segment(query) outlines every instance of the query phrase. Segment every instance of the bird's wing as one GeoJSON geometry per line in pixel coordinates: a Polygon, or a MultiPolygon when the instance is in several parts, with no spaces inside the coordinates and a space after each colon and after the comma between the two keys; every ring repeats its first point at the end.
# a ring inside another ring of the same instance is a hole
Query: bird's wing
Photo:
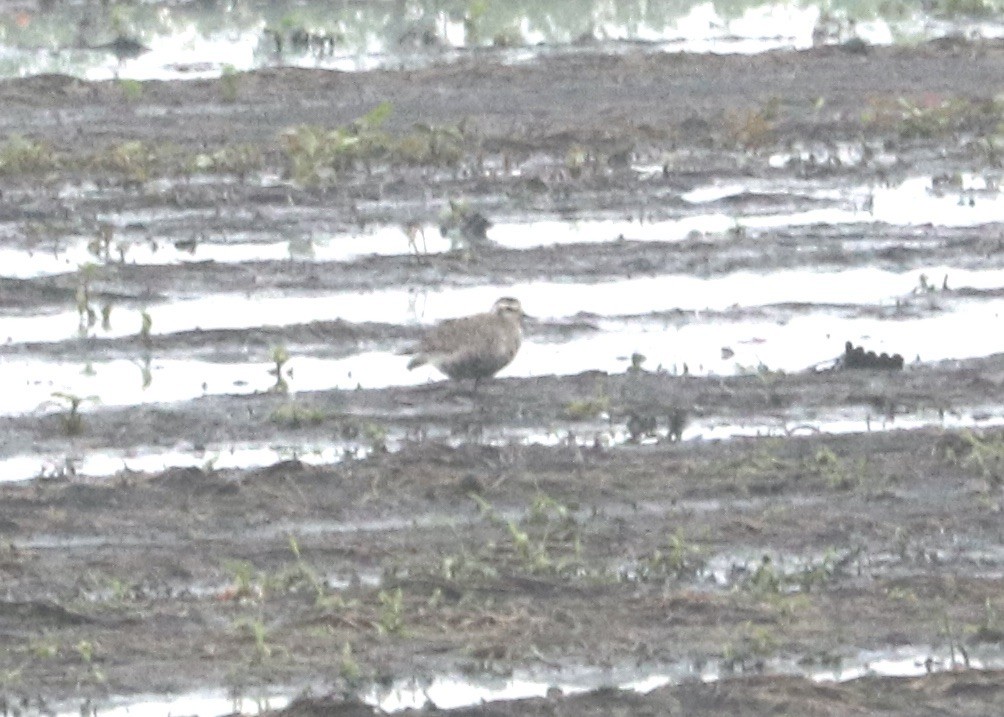
{"type": "Polygon", "coordinates": [[[423,338],[419,347],[420,351],[430,353],[453,352],[467,347],[476,342],[476,336],[479,323],[478,317],[464,317],[442,321],[431,329],[423,338]]]}

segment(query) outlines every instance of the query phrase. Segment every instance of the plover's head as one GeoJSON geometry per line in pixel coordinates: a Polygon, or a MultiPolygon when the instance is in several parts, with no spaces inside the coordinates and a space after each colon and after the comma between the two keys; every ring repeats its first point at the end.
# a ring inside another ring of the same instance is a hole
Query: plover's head
{"type": "Polygon", "coordinates": [[[518,321],[526,316],[518,299],[510,297],[502,297],[495,301],[492,308],[492,313],[502,317],[518,321]]]}

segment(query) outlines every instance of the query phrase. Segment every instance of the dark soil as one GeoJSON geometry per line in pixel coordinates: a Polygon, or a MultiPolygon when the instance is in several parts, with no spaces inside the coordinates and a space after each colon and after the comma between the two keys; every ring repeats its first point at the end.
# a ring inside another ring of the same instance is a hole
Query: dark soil
{"type": "MultiPolygon", "coordinates": [[[[231,442],[366,440],[372,456],[317,468],[293,460],[256,470],[187,469],[93,480],[72,476],[0,485],[0,693],[35,708],[122,696],[219,688],[249,697],[271,689],[340,694],[403,678],[462,672],[474,679],[525,668],[573,672],[579,666],[717,665],[733,674],[714,684],[684,683],[643,695],[609,690],[468,708],[461,714],[999,714],[1004,685],[1000,672],[961,671],[910,679],[870,677],[839,684],[774,674],[786,663],[808,672],[858,660],[861,652],[916,647],[939,669],[986,659],[999,666],[1004,648],[1004,433],[926,429],[709,441],[670,441],[671,416],[774,420],[791,425],[813,415],[863,406],[892,429],[897,418],[999,404],[1004,382],[1004,355],[887,370],[755,375],[724,379],[640,373],[494,380],[472,397],[447,386],[301,394],[294,400],[317,414],[303,425],[271,419],[291,398],[269,394],[208,397],[178,404],[87,409],[82,434],[67,438],[60,415],[38,413],[1,419],[0,456],[231,442]],[[654,423],[658,439],[609,445],[585,437],[632,420],[654,423]],[[553,448],[485,438],[521,428],[570,436],[553,448]],[[598,397],[607,418],[569,416],[569,405],[598,397]],[[387,432],[403,437],[395,453],[381,450],[387,432]]],[[[743,57],[671,55],[574,56],[509,67],[473,62],[409,72],[262,71],[240,77],[237,101],[227,102],[217,82],[145,83],[141,93],[54,76],[0,82],[3,132],[44,142],[54,154],[41,165],[2,170],[0,239],[6,246],[43,247],[89,231],[112,214],[122,235],[186,240],[203,233],[274,238],[319,225],[330,231],[372,222],[433,222],[448,198],[461,196],[496,220],[572,216],[667,216],[684,210],[679,193],[715,181],[775,180],[870,185],[905,174],[997,170],[995,89],[1004,84],[1004,45],[943,43],[849,55],[837,49],[743,57]],[[289,170],[278,137],[291,125],[346,125],[386,99],[394,105],[386,132],[404,137],[415,122],[465,128],[459,157],[403,163],[381,157],[350,162],[330,187],[252,180],[289,170]],[[768,155],[798,144],[829,146],[841,139],[896,156],[895,163],[768,165],[768,155]],[[195,181],[181,169],[192,155],[240,144],[255,146],[261,160],[244,178],[220,172],[195,181]],[[143,140],[151,151],[141,168],[98,161],[125,140],[143,140]],[[629,162],[664,164],[666,172],[640,178],[629,162]],[[573,147],[588,155],[582,167],[568,163],[573,147]]],[[[272,262],[147,267],[105,262],[95,269],[94,297],[129,304],[219,291],[312,292],[622,277],[679,272],[710,276],[735,270],[876,265],[903,271],[938,263],[973,268],[1002,266],[1001,230],[867,226],[770,230],[724,242],[699,237],[676,244],[625,242],[519,251],[487,247],[434,256],[373,257],[350,263],[272,262]]],[[[395,351],[417,335],[412,327],[294,322],[290,326],[153,336],[156,355],[261,351],[282,341],[334,356],[374,347],[395,351]]],[[[77,274],[30,280],[0,279],[0,307],[10,315],[73,308],[77,274]]],[[[138,338],[0,346],[0,358],[27,355],[71,362],[136,354],[138,338]]],[[[571,322],[533,322],[527,334],[543,341],[593,329],[589,315],[571,322]]],[[[289,714],[365,714],[324,697],[292,704],[289,714]]],[[[753,193],[735,200],[745,212],[775,201],[753,193]]],[[[946,291],[942,301],[978,300],[980,294],[946,291]]],[[[820,200],[785,198],[797,210],[820,200]]],[[[902,312],[936,310],[904,303],[902,312]]]]}

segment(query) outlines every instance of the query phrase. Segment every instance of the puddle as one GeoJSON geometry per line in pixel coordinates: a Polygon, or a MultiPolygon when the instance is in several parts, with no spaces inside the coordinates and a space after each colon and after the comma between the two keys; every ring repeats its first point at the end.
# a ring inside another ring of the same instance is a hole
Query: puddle
{"type": "MultiPolygon", "coordinates": [[[[694,680],[713,682],[730,677],[735,673],[713,662],[698,664],[691,660],[645,668],[578,668],[563,670],[516,671],[511,678],[471,678],[459,675],[446,675],[428,679],[399,680],[389,687],[374,688],[363,697],[364,701],[388,712],[418,709],[430,702],[440,709],[453,709],[493,701],[545,697],[549,689],[558,688],[565,694],[576,694],[602,688],[615,688],[645,693],[663,686],[694,680]]],[[[797,658],[769,658],[755,674],[804,675],[817,682],[849,680],[864,676],[906,677],[953,669],[961,664],[948,649],[912,646],[886,650],[862,651],[853,657],[841,659],[839,668],[814,670],[799,666],[797,658]]],[[[976,669],[1000,669],[1004,664],[1004,653],[998,645],[969,649],[969,666],[976,669]]]]}
{"type": "MultiPolygon", "coordinates": [[[[360,696],[364,702],[391,713],[420,708],[431,703],[440,709],[454,709],[498,701],[545,697],[550,689],[559,689],[565,696],[608,688],[645,693],[665,686],[689,681],[716,682],[743,673],[742,668],[724,666],[712,661],[682,660],[648,666],[574,667],[515,671],[511,677],[470,677],[458,674],[448,674],[427,678],[417,677],[396,680],[388,686],[375,686],[360,696]]],[[[944,647],[908,645],[889,649],[860,651],[853,655],[836,657],[837,667],[813,668],[797,657],[768,658],[749,672],[760,675],[803,675],[816,682],[840,682],[867,676],[896,677],[917,677],[932,673],[965,668],[983,670],[1004,669],[1004,652],[999,645],[976,645],[967,647],[968,659],[964,662],[960,653],[944,647]]],[[[198,715],[255,714],[271,709],[282,709],[305,690],[286,689],[285,693],[278,690],[259,696],[234,696],[223,690],[205,690],[176,695],[151,695],[111,698],[74,705],[64,704],[52,713],[61,717],[76,717],[84,711],[83,704],[95,708],[102,717],[161,717],[166,714],[198,715]]]]}
{"type": "MultiPolygon", "coordinates": [[[[931,176],[913,176],[895,185],[845,188],[810,185],[811,189],[785,183],[764,183],[762,187],[753,187],[748,183],[724,182],[696,188],[682,195],[683,200],[699,205],[739,196],[754,190],[769,194],[801,190],[805,196],[817,200],[840,200],[849,206],[820,208],[791,214],[773,214],[729,217],[729,228],[737,225],[753,229],[761,229],[820,224],[837,225],[879,223],[900,226],[923,226],[966,227],[997,223],[1004,214],[1004,196],[993,182],[980,175],[964,173],[959,175],[957,184],[935,187],[931,176]]],[[[770,162],[775,165],[783,164],[792,155],[774,155],[770,162]]],[[[852,149],[844,147],[843,152],[850,153],[852,149]]]]}
{"type": "MultiPolygon", "coordinates": [[[[1004,269],[970,270],[941,265],[899,272],[867,267],[823,272],[804,269],[781,270],[767,273],[743,271],[707,278],[684,275],[664,275],[593,283],[537,281],[509,285],[453,287],[418,292],[407,289],[385,289],[367,293],[351,292],[322,295],[219,294],[145,306],[152,320],[151,334],[159,335],[198,330],[242,329],[338,320],[403,324],[419,321],[429,323],[469,312],[474,307],[488,308],[501,295],[517,296],[530,314],[542,319],[564,318],[583,313],[604,317],[633,316],[676,310],[693,311],[721,311],[737,307],[760,307],[778,304],[894,305],[913,294],[923,273],[933,287],[940,287],[945,276],[953,289],[989,290],[1004,287],[1004,269]]],[[[0,316],[0,339],[9,344],[62,341],[79,335],[80,315],[75,309],[31,316],[0,316]]],[[[113,306],[107,327],[94,326],[90,334],[105,339],[139,334],[143,322],[140,307],[113,306]]],[[[933,301],[947,301],[951,295],[934,295],[933,301]]]]}
{"type": "Polygon", "coordinates": [[[194,79],[276,65],[325,68],[346,71],[422,66],[488,54],[503,62],[525,62],[547,54],[603,50],[607,52],[668,51],[751,54],[777,49],[805,49],[816,43],[835,44],[857,35],[873,45],[951,35],[998,37],[1003,33],[997,17],[939,19],[921,9],[906,9],[870,2],[852,14],[863,19],[852,28],[842,7],[824,16],[817,7],[754,1],[723,6],[707,2],[626,2],[614,9],[602,1],[583,4],[568,0],[549,0],[544,16],[517,4],[492,7],[491,12],[422,3],[389,17],[381,6],[283,1],[268,4],[258,0],[222,15],[212,4],[144,2],[124,20],[121,13],[99,12],[80,2],[36,12],[20,8],[0,15],[0,36],[8,43],[0,47],[0,76],[10,77],[59,72],[89,79],[194,79]],[[79,48],[111,41],[116,31],[133,33],[146,47],[146,52],[133,53],[79,48]],[[90,27],[86,38],[77,28],[90,27]]]}
{"type": "MultiPolygon", "coordinates": [[[[31,454],[0,459],[0,482],[14,482],[34,479],[52,479],[107,478],[123,472],[156,473],[179,468],[197,468],[209,470],[244,469],[264,468],[289,460],[297,460],[307,465],[330,465],[346,460],[365,459],[373,450],[362,443],[335,441],[317,445],[304,444],[295,446],[250,444],[219,445],[196,449],[143,447],[130,450],[107,449],[93,450],[78,455],[46,456],[31,454]]],[[[396,450],[399,446],[396,438],[388,436],[387,450],[396,450]]]]}
{"type": "Polygon", "coordinates": [[[46,710],[45,713],[60,717],[78,717],[92,713],[101,717],[163,717],[167,715],[198,715],[202,717],[212,717],[226,715],[254,715],[284,708],[294,699],[287,694],[281,694],[275,691],[254,696],[229,694],[227,690],[218,689],[192,692],[176,695],[144,695],[136,697],[114,697],[97,700],[81,700],[78,706],[63,705],[57,710],[46,710]]]}
{"type": "Polygon", "coordinates": [[[759,437],[816,434],[847,434],[877,431],[906,430],[938,426],[948,429],[959,429],[963,428],[980,429],[1004,426],[1004,416],[995,406],[984,409],[957,411],[940,416],[932,410],[928,415],[902,414],[889,419],[880,415],[858,410],[865,415],[836,419],[780,419],[772,424],[761,422],[737,423],[723,421],[698,424],[684,430],[682,439],[724,440],[742,437],[759,437]]]}
{"type": "MultiPolygon", "coordinates": [[[[770,577],[782,580],[781,589],[790,592],[803,590],[799,580],[804,577],[809,584],[827,581],[829,572],[847,576],[862,575],[871,578],[882,576],[916,574],[918,565],[924,575],[930,575],[933,565],[940,565],[954,573],[961,572],[973,579],[998,580],[1004,573],[1004,546],[947,538],[935,545],[925,545],[923,540],[913,542],[904,555],[866,550],[843,549],[813,554],[790,554],[767,548],[747,548],[742,551],[711,555],[697,572],[697,582],[710,584],[719,589],[728,589],[753,579],[767,558],[770,577]]],[[[637,577],[635,566],[627,565],[623,574],[630,579],[637,577]]]]}
{"type": "MultiPolygon", "coordinates": [[[[280,445],[245,443],[194,448],[162,448],[145,446],[128,449],[89,449],[86,453],[55,455],[26,454],[0,458],[0,483],[52,479],[98,479],[112,477],[122,472],[155,473],[177,468],[224,469],[260,469],[293,459],[314,466],[332,465],[345,460],[361,460],[371,455],[372,447],[364,442],[327,441],[321,444],[280,445]]],[[[947,429],[984,429],[1004,425],[1004,415],[996,405],[946,413],[904,414],[891,419],[871,414],[865,409],[839,411],[844,415],[806,418],[792,416],[771,421],[735,421],[701,418],[692,420],[682,433],[682,441],[717,441],[745,437],[787,436],[805,434],[840,434],[913,429],[938,426],[947,429]]],[[[473,441],[487,446],[530,445],[549,446],[568,445],[609,447],[626,444],[631,438],[622,421],[615,424],[600,420],[591,422],[577,422],[548,427],[489,428],[476,436],[451,436],[446,429],[425,426],[425,439],[454,446],[473,441]]],[[[399,451],[405,440],[404,432],[391,428],[385,440],[386,451],[399,451]]],[[[642,443],[668,439],[664,417],[656,417],[660,425],[655,435],[642,439],[642,443]]],[[[706,509],[717,509],[717,503],[706,509]]]]}
{"type": "MultiPolygon", "coordinates": [[[[504,292],[519,296],[527,310],[543,318],[572,316],[577,310],[610,314],[669,310],[680,304],[699,311],[703,300],[725,310],[733,299],[755,296],[758,302],[806,303],[848,301],[863,307],[877,300],[889,307],[887,319],[861,314],[852,306],[839,310],[824,306],[785,310],[774,320],[709,320],[699,313],[663,319],[597,318],[592,323],[599,329],[554,342],[528,337],[513,363],[499,376],[571,375],[591,370],[621,373],[627,369],[633,352],[646,356],[645,369],[697,375],[733,375],[761,370],[797,372],[841,355],[846,340],[878,352],[901,353],[909,362],[982,357],[1001,350],[997,338],[1004,314],[1004,299],[977,301],[933,293],[938,310],[898,319],[889,288],[910,286],[912,276],[864,268],[837,273],[779,272],[772,275],[736,274],[708,281],[685,276],[648,278],[594,285],[541,283],[507,287],[473,287],[432,292],[419,299],[405,290],[374,292],[361,301],[358,294],[308,298],[290,297],[264,298],[250,304],[245,296],[227,295],[149,307],[155,333],[212,328],[252,328],[262,325],[331,320],[409,322],[421,315],[423,323],[456,314],[458,308],[486,306],[504,292]]],[[[0,358],[8,390],[0,397],[0,415],[65,411],[68,401],[54,396],[56,392],[83,398],[84,413],[98,405],[117,406],[188,400],[206,395],[267,392],[275,383],[265,352],[256,360],[225,362],[153,356],[148,366],[138,358],[85,361],[86,345],[75,362],[38,360],[11,354],[0,358]]],[[[289,346],[290,389],[301,391],[412,386],[443,379],[429,366],[408,372],[405,358],[388,350],[371,350],[335,359],[311,354],[324,346],[289,346]]],[[[0,319],[0,332],[16,341],[65,339],[77,317],[68,313],[45,317],[8,317],[0,319]]],[[[943,267],[930,270],[935,277],[946,271],[955,283],[989,287],[1004,283],[1004,270],[971,273],[943,267]]],[[[113,315],[113,329],[99,336],[123,336],[139,332],[139,311],[113,315]]]]}
{"type": "MultiPolygon", "coordinates": [[[[339,234],[313,237],[307,236],[279,241],[231,241],[247,232],[231,232],[225,242],[210,238],[200,241],[193,246],[179,248],[173,240],[122,237],[113,241],[112,252],[113,262],[147,266],[167,266],[206,262],[229,264],[247,262],[278,261],[350,261],[374,255],[394,256],[415,253],[402,227],[392,225],[378,227],[360,234],[339,234]]],[[[3,276],[24,279],[76,272],[80,266],[90,263],[101,263],[88,248],[91,238],[79,237],[63,242],[64,246],[55,251],[0,248],[0,264],[3,276]]],[[[424,229],[427,239],[418,238],[417,248],[427,254],[443,253],[450,249],[449,240],[441,237],[438,228],[430,225],[424,229]]]]}
{"type": "MultiPolygon", "coordinates": [[[[838,204],[791,213],[741,213],[709,213],[646,222],[623,219],[588,218],[495,223],[487,234],[500,247],[516,250],[552,246],[611,242],[621,240],[670,242],[683,241],[696,235],[720,235],[740,227],[755,230],[823,224],[834,225],[884,224],[902,226],[964,227],[995,223],[1004,215],[1004,196],[981,175],[961,174],[958,186],[933,189],[931,176],[912,177],[893,187],[832,188],[800,185],[789,182],[722,183],[696,188],[681,196],[694,207],[753,192],[766,196],[801,197],[838,204]]],[[[227,263],[266,261],[351,261],[371,255],[396,256],[418,253],[437,254],[450,250],[451,243],[434,224],[425,224],[412,243],[400,225],[380,225],[360,233],[329,233],[301,230],[304,220],[323,225],[323,216],[296,220],[296,236],[279,242],[262,233],[257,242],[249,231],[235,231],[224,237],[208,237],[192,246],[178,247],[173,239],[123,234],[113,239],[112,257],[130,264],[157,266],[209,261],[227,263]]],[[[87,249],[92,237],[63,237],[64,245],[55,251],[0,248],[0,265],[4,276],[23,279],[77,271],[79,266],[98,259],[87,249]]],[[[121,227],[137,222],[152,226],[190,216],[212,215],[214,210],[188,210],[166,212],[133,212],[104,218],[121,227]]],[[[276,221],[294,221],[287,213],[276,221]]]]}
{"type": "MultiPolygon", "coordinates": [[[[850,655],[829,654],[817,660],[786,656],[765,659],[750,668],[705,660],[684,660],[641,667],[632,664],[607,667],[578,666],[514,671],[510,677],[471,677],[455,673],[395,680],[391,685],[374,686],[359,695],[363,702],[390,713],[418,710],[431,703],[440,709],[458,709],[490,702],[546,697],[549,691],[557,689],[567,696],[603,689],[613,689],[645,693],[664,687],[693,681],[716,682],[743,674],[770,675],[799,675],[820,683],[848,681],[863,677],[920,677],[933,673],[965,669],[982,670],[1004,670],[1004,650],[998,645],[968,645],[966,653],[946,647],[910,645],[880,650],[862,650],[850,655]],[[826,666],[816,667],[814,662],[824,662],[826,666]]],[[[174,714],[207,716],[236,714],[249,715],[285,707],[299,694],[309,694],[312,690],[287,688],[284,693],[276,688],[258,696],[236,695],[226,690],[206,690],[174,695],[143,695],[136,697],[114,697],[59,706],[48,713],[66,717],[75,717],[91,707],[103,717],[160,717],[174,714]]]]}

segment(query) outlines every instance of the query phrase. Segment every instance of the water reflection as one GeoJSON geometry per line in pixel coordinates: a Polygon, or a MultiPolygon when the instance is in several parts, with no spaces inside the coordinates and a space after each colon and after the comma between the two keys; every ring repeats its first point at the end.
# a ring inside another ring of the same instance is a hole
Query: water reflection
{"type": "Polygon", "coordinates": [[[1004,26],[997,17],[935,17],[935,7],[910,9],[876,0],[791,3],[787,2],[671,0],[517,0],[491,3],[462,0],[404,0],[364,2],[264,2],[219,3],[211,0],[199,3],[148,2],[131,4],[63,3],[43,11],[16,5],[0,13],[0,77],[61,73],[92,79],[164,79],[218,76],[226,71],[280,65],[359,71],[381,67],[416,66],[466,56],[470,51],[492,51],[503,61],[518,61],[549,52],[601,47],[609,52],[640,47],[662,51],[753,53],[779,48],[802,49],[818,44],[836,44],[855,36],[875,45],[962,33],[972,36],[1000,37],[1004,26]]]}

